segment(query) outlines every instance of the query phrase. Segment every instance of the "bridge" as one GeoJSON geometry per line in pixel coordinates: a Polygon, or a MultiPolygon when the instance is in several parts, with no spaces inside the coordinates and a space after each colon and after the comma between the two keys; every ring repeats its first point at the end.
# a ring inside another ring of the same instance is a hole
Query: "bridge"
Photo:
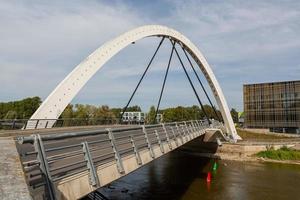
{"type": "MultiPolygon", "coordinates": [[[[27,183],[30,197],[34,199],[78,199],[99,188],[131,172],[155,159],[200,136],[205,134],[209,140],[213,140],[220,143],[222,139],[233,143],[239,139],[224,96],[219,84],[205,58],[195,45],[187,38],[177,31],[164,26],[154,25],[140,27],[130,31],[106,43],[81,62],[50,94],[28,121],[23,128],[28,134],[10,138],[18,142],[12,149],[14,153],[16,148],[20,156],[15,165],[8,172],[14,173],[23,171],[25,180],[19,180],[20,184],[27,183]],[[158,102],[155,117],[158,112],[172,57],[176,55],[202,109],[206,116],[202,102],[189,75],[183,60],[180,56],[177,47],[181,49],[214,111],[218,120],[213,120],[208,117],[204,120],[194,120],[190,121],[166,123],[147,125],[141,125],[117,128],[101,128],[90,130],[55,133],[41,134],[45,129],[50,129],[54,126],[62,112],[85,84],[106,62],[121,50],[130,44],[146,37],[159,37],[160,41],[143,74],[122,112],[124,114],[163,42],[168,40],[172,44],[172,48],[158,102]],[[199,67],[204,75],[211,89],[221,114],[220,118],[196,71],[199,67]],[[193,65],[192,60],[197,64],[197,68],[193,65]]],[[[9,189],[14,191],[13,184],[9,189]]],[[[24,187],[20,191],[24,192],[24,187]]]]}

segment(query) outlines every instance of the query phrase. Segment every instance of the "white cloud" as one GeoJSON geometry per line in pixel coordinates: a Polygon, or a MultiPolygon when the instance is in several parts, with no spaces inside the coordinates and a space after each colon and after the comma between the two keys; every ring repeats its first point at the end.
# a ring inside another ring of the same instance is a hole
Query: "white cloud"
{"type": "MultiPolygon", "coordinates": [[[[137,16],[138,15],[123,4],[119,4],[113,7],[96,1],[90,1],[87,3],[79,3],[79,1],[73,1],[66,4],[59,1],[44,2],[34,1],[27,2],[15,1],[2,1],[0,8],[0,44],[0,84],[5,86],[7,91],[11,90],[10,86],[23,84],[19,81],[30,82],[23,89],[29,96],[33,95],[32,88],[36,88],[34,82],[38,84],[40,89],[39,92],[35,92],[44,98],[79,62],[103,43],[119,34],[140,24],[143,24],[137,16]],[[50,80],[45,82],[45,78],[50,80]]],[[[20,90],[15,90],[15,95],[20,98],[17,94],[21,92],[20,90]]],[[[14,95],[10,98],[15,98],[14,95]]]]}
{"type": "MultiPolygon", "coordinates": [[[[297,58],[300,52],[300,1],[295,1],[228,1],[175,1],[153,2],[151,9],[147,3],[134,4],[123,1],[104,2],[96,1],[70,1],[66,3],[62,1],[0,1],[0,85],[5,85],[1,89],[0,101],[35,95],[45,98],[58,83],[79,63],[88,55],[106,41],[132,28],[140,25],[157,23],[170,26],[178,30],[191,39],[200,49],[208,60],[221,84],[230,105],[242,109],[242,84],[246,82],[261,82],[265,81],[297,79],[300,74],[299,70],[300,62],[297,58]]],[[[73,101],[98,104],[103,98],[107,102],[112,102],[116,105],[121,104],[127,100],[127,96],[143,71],[158,43],[156,38],[148,38],[128,47],[105,65],[86,86],[73,101]],[[110,84],[109,88],[100,86],[104,84],[110,84]],[[121,79],[125,83],[118,84],[121,79]],[[105,99],[102,94],[106,94],[105,99]]],[[[173,98],[168,100],[174,104],[184,104],[191,101],[184,99],[188,87],[183,76],[179,76],[179,63],[174,61],[173,66],[175,81],[170,77],[169,95],[173,98]],[[185,95],[177,95],[179,90],[185,95]]],[[[153,64],[151,71],[154,75],[150,77],[159,84],[160,78],[165,69],[170,51],[169,46],[164,46],[160,54],[153,64]]],[[[154,98],[150,96],[158,92],[157,86],[150,81],[143,84],[147,91],[142,99],[143,104],[151,104],[154,98]]]]}

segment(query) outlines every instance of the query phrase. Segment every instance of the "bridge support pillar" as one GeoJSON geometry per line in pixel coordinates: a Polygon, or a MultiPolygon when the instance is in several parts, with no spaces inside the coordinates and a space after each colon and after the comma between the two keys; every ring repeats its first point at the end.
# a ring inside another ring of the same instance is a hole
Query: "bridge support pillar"
{"type": "Polygon", "coordinates": [[[209,128],[211,129],[206,129],[205,131],[205,135],[203,141],[206,142],[217,142],[219,143],[222,139],[222,141],[226,141],[228,140],[224,135],[221,129],[209,128]]]}

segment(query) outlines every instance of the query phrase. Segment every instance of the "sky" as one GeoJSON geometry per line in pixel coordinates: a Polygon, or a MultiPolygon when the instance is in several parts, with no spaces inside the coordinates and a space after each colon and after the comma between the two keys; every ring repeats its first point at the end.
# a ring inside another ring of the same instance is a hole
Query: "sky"
{"type": "MultiPolygon", "coordinates": [[[[32,96],[39,96],[44,100],[58,84],[84,59],[103,44],[125,32],[142,25],[153,24],[165,25],[177,30],[186,36],[197,46],[206,58],[221,86],[230,108],[235,108],[239,111],[243,110],[243,84],[250,83],[295,80],[300,80],[300,0],[274,0],[270,1],[256,0],[249,1],[235,0],[222,1],[214,0],[153,0],[149,1],[135,0],[130,1],[120,0],[107,1],[93,0],[86,1],[82,0],[63,1],[57,0],[48,1],[18,0],[0,0],[0,101],[10,101],[32,96]]],[[[160,38],[145,38],[125,48],[108,62],[89,81],[71,103],[78,103],[98,105],[108,105],[112,107],[123,107],[127,102],[133,90],[157,46],[160,38]]],[[[140,104],[145,111],[152,105],[156,105],[171,49],[170,43],[164,42],[150,69],[132,101],[131,105],[140,104]]],[[[176,57],[172,61],[164,95],[162,99],[161,107],[197,105],[197,101],[176,57]]],[[[195,78],[191,76],[203,102],[208,103],[195,78]]],[[[208,92],[212,98],[209,88],[206,84],[208,92]]],[[[206,82],[202,74],[201,79],[206,82]]]]}

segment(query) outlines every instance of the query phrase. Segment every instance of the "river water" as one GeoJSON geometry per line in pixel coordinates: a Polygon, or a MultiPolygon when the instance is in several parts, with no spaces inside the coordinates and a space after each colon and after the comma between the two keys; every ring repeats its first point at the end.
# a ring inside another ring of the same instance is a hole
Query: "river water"
{"type": "Polygon", "coordinates": [[[207,200],[217,199],[244,200],[275,200],[279,199],[300,200],[300,166],[294,165],[266,163],[227,161],[223,161],[205,158],[200,155],[205,151],[214,151],[214,145],[208,147],[202,144],[200,140],[195,140],[180,148],[169,153],[154,161],[134,172],[98,190],[100,192],[109,199],[131,199],[135,200],[148,199],[158,199],[207,200]],[[207,173],[211,171],[212,177],[211,182],[207,182],[207,173]],[[214,162],[217,162],[218,168],[214,172],[213,168],[214,162]]]}

